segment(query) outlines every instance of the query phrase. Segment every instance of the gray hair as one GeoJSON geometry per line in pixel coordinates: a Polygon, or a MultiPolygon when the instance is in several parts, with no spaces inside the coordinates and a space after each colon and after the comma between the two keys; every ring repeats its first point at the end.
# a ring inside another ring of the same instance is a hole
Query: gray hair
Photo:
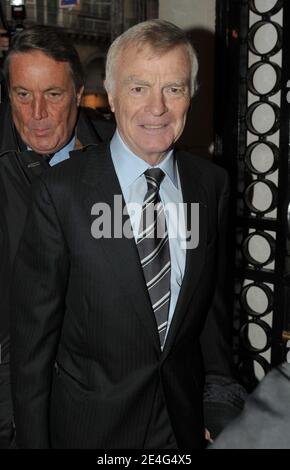
{"type": "Polygon", "coordinates": [[[191,85],[190,83],[191,96],[193,96],[197,89],[197,80],[198,64],[197,55],[185,32],[174,24],[164,20],[154,19],[137,24],[126,31],[114,40],[109,49],[107,54],[105,87],[108,93],[113,93],[115,82],[115,69],[117,61],[121,53],[128,47],[132,45],[137,46],[147,44],[153,48],[155,52],[161,54],[166,52],[175,47],[184,45],[187,50],[191,64],[191,85]]]}
{"type": "Polygon", "coordinates": [[[49,57],[58,62],[65,62],[69,64],[72,79],[75,87],[75,91],[78,91],[84,83],[84,77],[83,70],[78,53],[69,39],[64,35],[62,31],[54,27],[35,25],[15,34],[13,37],[11,45],[5,59],[3,70],[7,85],[9,88],[9,68],[11,57],[17,54],[22,54],[37,51],[41,51],[49,57]]]}

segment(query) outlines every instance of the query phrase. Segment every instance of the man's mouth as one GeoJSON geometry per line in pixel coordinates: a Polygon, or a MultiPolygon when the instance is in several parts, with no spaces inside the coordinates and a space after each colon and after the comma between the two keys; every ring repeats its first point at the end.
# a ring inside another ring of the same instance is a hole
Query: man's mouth
{"type": "Polygon", "coordinates": [[[33,133],[37,136],[42,136],[47,134],[48,132],[49,134],[50,129],[48,128],[44,128],[46,129],[33,129],[33,133]]]}
{"type": "Polygon", "coordinates": [[[161,129],[166,127],[166,124],[154,125],[145,124],[141,126],[144,127],[146,129],[161,129]]]}

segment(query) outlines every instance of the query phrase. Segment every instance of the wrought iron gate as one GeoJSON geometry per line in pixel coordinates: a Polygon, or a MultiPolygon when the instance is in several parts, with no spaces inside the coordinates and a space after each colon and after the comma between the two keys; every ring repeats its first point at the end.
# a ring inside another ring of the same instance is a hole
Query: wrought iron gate
{"type": "Polygon", "coordinates": [[[228,169],[232,183],[231,225],[232,229],[232,257],[229,261],[235,274],[229,282],[229,294],[234,316],[234,358],[245,385],[250,391],[272,366],[290,358],[290,154],[289,149],[290,113],[290,0],[217,0],[217,41],[216,68],[217,72],[216,87],[215,150],[216,160],[228,169]]]}

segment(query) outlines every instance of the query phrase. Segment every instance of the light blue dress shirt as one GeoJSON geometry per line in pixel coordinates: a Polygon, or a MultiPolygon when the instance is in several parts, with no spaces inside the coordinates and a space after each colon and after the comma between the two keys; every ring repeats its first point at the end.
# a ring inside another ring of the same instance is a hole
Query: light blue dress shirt
{"type": "Polygon", "coordinates": [[[54,154],[49,163],[50,166],[53,166],[65,160],[70,158],[69,152],[73,150],[74,150],[75,142],[75,136],[73,136],[73,137],[65,147],[64,147],[54,154]]]}
{"type": "MultiPolygon", "coordinates": [[[[166,220],[169,238],[169,243],[171,262],[171,295],[169,311],[167,333],[169,329],[174,313],[182,282],[185,268],[186,250],[184,247],[185,225],[184,213],[179,204],[183,204],[183,199],[177,166],[172,149],[160,163],[156,166],[164,170],[165,176],[160,186],[160,198],[165,208],[166,220]],[[179,229],[177,231],[176,222],[176,213],[179,217],[178,218],[179,229]]],[[[134,154],[123,141],[117,130],[113,137],[110,145],[113,162],[128,211],[135,239],[136,240],[138,236],[138,230],[140,223],[142,206],[145,195],[147,191],[147,182],[144,173],[148,168],[153,168],[148,163],[134,154]],[[133,209],[129,209],[131,204],[133,209]],[[139,210],[135,209],[139,206],[139,210]]]]}
{"type": "MultiPolygon", "coordinates": [[[[49,162],[49,166],[53,166],[65,160],[70,158],[69,152],[73,150],[74,150],[75,144],[75,136],[73,136],[73,137],[66,146],[61,149],[57,152],[56,152],[49,162]]],[[[27,147],[28,150],[33,150],[29,147],[27,147]]]]}

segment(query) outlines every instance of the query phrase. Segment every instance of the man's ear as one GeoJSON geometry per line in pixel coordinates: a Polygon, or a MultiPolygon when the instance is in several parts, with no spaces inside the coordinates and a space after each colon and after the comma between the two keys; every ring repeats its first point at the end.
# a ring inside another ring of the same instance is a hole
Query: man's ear
{"type": "Polygon", "coordinates": [[[81,101],[84,90],[84,85],[82,85],[76,95],[76,98],[77,106],[80,106],[81,101]]]}
{"type": "Polygon", "coordinates": [[[111,110],[114,113],[115,112],[114,99],[113,95],[110,93],[108,93],[108,100],[111,110]]]}

